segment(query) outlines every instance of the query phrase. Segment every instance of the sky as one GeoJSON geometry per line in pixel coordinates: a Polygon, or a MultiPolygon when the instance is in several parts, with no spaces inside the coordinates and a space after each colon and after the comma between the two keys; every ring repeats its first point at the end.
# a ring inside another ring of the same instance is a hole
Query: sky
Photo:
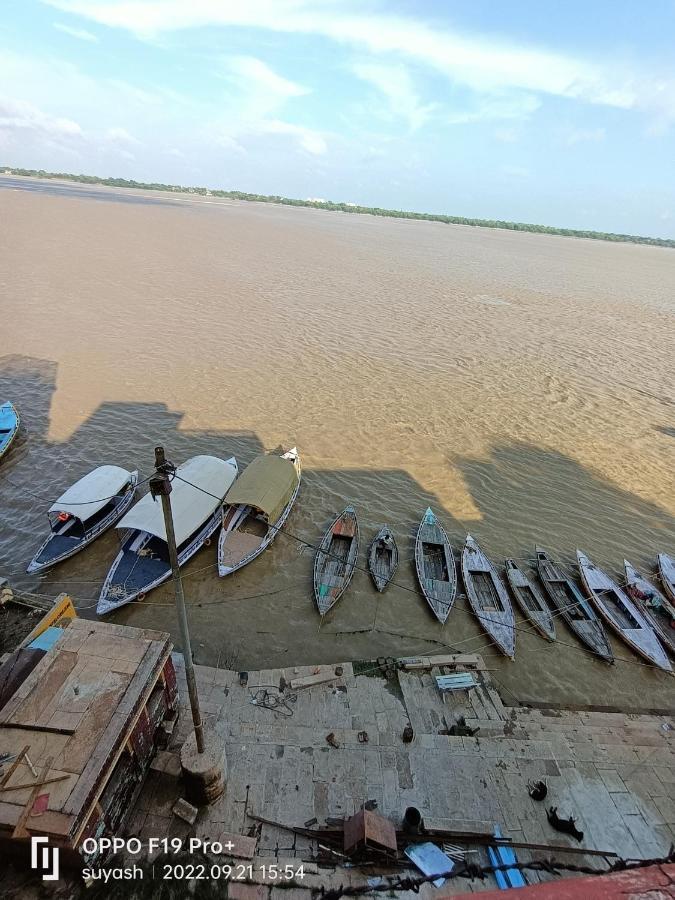
{"type": "Polygon", "coordinates": [[[675,0],[592,0],[464,0],[12,0],[4,0],[0,22],[0,164],[307,198],[321,198],[364,205],[675,238],[675,0]]]}

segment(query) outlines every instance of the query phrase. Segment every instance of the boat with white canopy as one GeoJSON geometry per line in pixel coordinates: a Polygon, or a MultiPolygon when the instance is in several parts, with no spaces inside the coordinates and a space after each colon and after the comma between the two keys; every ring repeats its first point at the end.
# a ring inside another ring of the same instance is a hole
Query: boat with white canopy
{"type": "Polygon", "coordinates": [[[129,471],[116,465],[104,465],[98,467],[80,479],[74,484],[52,504],[47,514],[51,532],[33,558],[27,569],[28,574],[40,572],[72,556],[92,542],[122,517],[132,504],[138,480],[138,471],[129,471]]]}
{"type": "Polygon", "coordinates": [[[218,571],[220,576],[226,576],[248,564],[270,545],[287,519],[298,495],[301,479],[301,466],[298,451],[295,447],[281,455],[274,453],[259,456],[250,463],[231,487],[225,497],[218,548],[218,571]]]}
{"type": "MultiPolygon", "coordinates": [[[[164,520],[161,501],[147,494],[117,524],[118,529],[127,531],[120,551],[113,563],[104,583],[97,606],[97,614],[104,615],[132,601],[168,579],[171,573],[164,520]]],[[[203,455],[191,458],[178,467],[172,479],[171,502],[179,565],[184,565],[204,544],[220,526],[222,501],[238,474],[238,466],[234,456],[227,460],[203,455]]]]}

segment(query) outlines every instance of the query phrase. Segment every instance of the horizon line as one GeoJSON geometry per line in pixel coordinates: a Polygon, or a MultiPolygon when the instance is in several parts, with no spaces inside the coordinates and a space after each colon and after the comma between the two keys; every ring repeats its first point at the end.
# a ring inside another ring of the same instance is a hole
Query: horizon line
{"type": "Polygon", "coordinates": [[[232,190],[151,182],[142,182],[121,177],[51,172],[44,170],[25,169],[5,165],[0,168],[0,176],[11,176],[66,180],[76,183],[95,184],[141,190],[151,190],[172,193],[189,193],[205,196],[290,206],[297,206],[355,214],[436,222],[477,227],[582,238],[617,243],[631,243],[675,249],[675,239],[562,227],[538,224],[431,213],[366,206],[349,202],[318,199],[301,199],[232,190]]]}

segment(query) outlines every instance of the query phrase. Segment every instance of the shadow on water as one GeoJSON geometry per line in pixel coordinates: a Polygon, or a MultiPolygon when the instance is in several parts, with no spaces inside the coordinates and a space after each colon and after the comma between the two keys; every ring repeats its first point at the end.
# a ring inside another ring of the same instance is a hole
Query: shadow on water
{"type": "MultiPolygon", "coordinates": [[[[417,522],[428,504],[436,510],[458,552],[468,526],[498,564],[507,555],[529,558],[536,541],[568,561],[577,544],[594,556],[595,536],[604,529],[616,531],[612,521],[617,514],[630,525],[623,550],[640,566],[652,559],[658,535],[664,543],[675,543],[675,522],[662,510],[603,481],[564,455],[526,445],[498,447],[487,461],[454,457],[451,464],[460,470],[481,517],[478,522],[465,523],[454,518],[404,470],[304,469],[301,495],[284,534],[256,562],[227,579],[217,578],[214,545],[201,550],[183,570],[195,656],[198,663],[253,669],[438,652],[448,649],[483,653],[506,698],[555,704],[612,704],[625,709],[666,708],[672,705],[672,681],[642,666],[628,648],[614,642],[616,654],[630,661],[610,668],[586,654],[560,623],[558,645],[545,644],[520,618],[516,663],[508,662],[494,650],[461,598],[444,628],[439,627],[418,591],[412,564],[413,539],[417,522]],[[349,502],[356,503],[361,529],[360,565],[364,565],[367,544],[385,520],[394,528],[402,555],[396,582],[384,595],[376,594],[365,571],[357,571],[348,592],[322,623],[315,610],[312,587],[313,550],[293,537],[315,544],[335,514],[349,502]],[[560,516],[572,506],[579,514],[560,516]],[[367,507],[358,501],[369,496],[367,507]]],[[[183,415],[161,403],[104,403],[63,443],[49,439],[50,410],[57,372],[54,362],[11,356],[0,359],[0,400],[13,399],[22,414],[22,436],[0,467],[0,570],[18,588],[51,597],[67,589],[84,617],[94,617],[97,594],[119,544],[113,528],[82,553],[42,576],[25,576],[24,569],[46,529],[46,511],[52,499],[94,466],[110,461],[150,474],[155,444],[164,444],[169,458],[178,463],[198,453],[237,457],[241,468],[266,449],[255,433],[246,430],[198,431],[183,428],[183,415]]],[[[177,640],[171,584],[153,590],[144,601],[120,609],[110,620],[135,626],[167,628],[177,640]]],[[[598,556],[597,561],[616,572],[624,556],[608,560],[598,556]]]]}
{"type": "Polygon", "coordinates": [[[85,184],[54,182],[42,180],[32,180],[22,177],[13,178],[5,176],[0,178],[0,189],[19,190],[42,195],[93,200],[103,202],[111,202],[136,205],[155,206],[166,205],[177,206],[181,205],[180,201],[173,199],[169,193],[166,198],[145,195],[132,189],[125,190],[99,185],[92,187],[85,184]]]}
{"type": "Polygon", "coordinates": [[[594,548],[601,542],[604,549],[597,552],[597,562],[616,572],[622,569],[624,556],[630,554],[632,562],[648,571],[653,569],[656,552],[675,541],[675,518],[661,507],[623,490],[580,465],[577,461],[555,451],[522,443],[494,447],[488,460],[471,458],[452,458],[452,464],[458,467],[481,515],[480,532],[490,543],[494,553],[530,554],[535,544],[542,545],[571,560],[577,547],[594,557],[594,548]],[[617,521],[623,525],[615,540],[610,537],[617,534],[617,521]]]}

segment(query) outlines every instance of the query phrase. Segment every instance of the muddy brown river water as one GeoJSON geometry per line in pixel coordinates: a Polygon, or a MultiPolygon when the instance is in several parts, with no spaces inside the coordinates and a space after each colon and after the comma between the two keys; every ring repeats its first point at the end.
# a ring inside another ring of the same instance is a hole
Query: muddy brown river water
{"type": "MultiPolygon", "coordinates": [[[[615,706],[625,709],[673,708],[675,680],[648,668],[623,643],[612,639],[618,662],[612,669],[587,655],[562,622],[557,645],[548,645],[518,615],[516,662],[496,654],[461,598],[442,629],[416,589],[411,561],[413,532],[427,504],[435,509],[458,550],[468,529],[499,564],[507,554],[527,561],[539,542],[572,568],[576,546],[617,576],[625,558],[651,572],[658,549],[675,553],[675,251],[666,249],[291,208],[0,178],[0,278],[4,347],[0,368],[0,400],[13,399],[23,418],[22,436],[0,467],[0,569],[16,587],[50,597],[67,588],[84,615],[93,615],[98,591],[119,543],[114,531],[41,578],[21,574],[42,538],[49,501],[92,467],[110,461],[149,473],[158,443],[176,463],[196,453],[235,454],[242,466],[265,449],[298,444],[305,478],[288,530],[313,543],[347,502],[356,504],[362,531],[362,550],[383,521],[391,524],[403,555],[395,587],[376,595],[366,574],[358,571],[348,592],[320,626],[311,591],[312,553],[285,534],[256,562],[227,579],[217,579],[214,544],[202,550],[184,570],[196,661],[247,669],[443,651],[444,647],[483,652],[507,700],[615,706]]],[[[176,630],[171,585],[116,613],[113,621],[176,630]]]]}

